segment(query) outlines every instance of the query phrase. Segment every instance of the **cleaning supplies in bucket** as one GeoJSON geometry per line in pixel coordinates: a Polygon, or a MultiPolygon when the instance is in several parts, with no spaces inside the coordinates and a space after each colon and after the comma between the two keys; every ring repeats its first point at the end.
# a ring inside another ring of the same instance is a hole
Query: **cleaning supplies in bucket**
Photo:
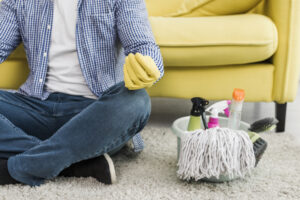
{"type": "MultiPolygon", "coordinates": [[[[177,162],[181,156],[180,151],[182,147],[183,143],[182,141],[181,143],[181,138],[183,141],[186,136],[191,134],[196,131],[187,131],[187,127],[189,122],[189,116],[185,116],[177,119],[173,122],[171,127],[172,131],[173,134],[177,136],[177,142],[178,140],[177,147],[177,162]]],[[[222,174],[218,177],[220,178],[213,177],[205,178],[201,179],[201,181],[212,182],[216,182],[221,183],[227,181],[231,181],[237,178],[239,177],[237,177],[231,178],[222,174]]],[[[219,116],[219,123],[220,127],[226,127],[228,123],[228,118],[226,117],[219,116]]],[[[246,132],[247,132],[250,126],[249,124],[243,121],[241,121],[240,129],[246,132]]],[[[198,131],[203,130],[201,129],[199,130],[195,130],[198,131]]],[[[210,116],[207,116],[207,120],[208,118],[210,116]]],[[[179,162],[177,165],[178,166],[179,162]]]]}
{"type": "MultiPolygon", "coordinates": [[[[211,114],[207,129],[194,129],[194,131],[189,130],[178,139],[180,147],[178,154],[178,169],[177,173],[178,177],[184,180],[204,180],[214,182],[222,182],[232,180],[239,177],[245,177],[257,164],[267,146],[267,144],[257,133],[249,132],[249,125],[241,131],[241,115],[242,107],[245,95],[244,90],[240,89],[235,89],[233,93],[233,97],[230,108],[230,114],[227,113],[226,123],[224,124],[220,127],[218,114],[228,109],[229,102],[227,101],[218,102],[207,109],[211,114]]],[[[191,119],[190,117],[189,123],[191,123],[191,119]]],[[[202,116],[203,119],[207,118],[202,116]]]]}
{"type": "MultiPolygon", "coordinates": [[[[227,128],[220,128],[218,124],[215,122],[216,127],[208,129],[197,129],[184,135],[181,139],[181,143],[180,156],[178,162],[179,168],[177,172],[178,177],[184,180],[196,179],[196,181],[205,178],[212,178],[217,179],[221,176],[227,180],[239,177],[244,177],[255,166],[255,159],[252,142],[246,132],[241,130],[235,130],[227,128]]],[[[212,110],[215,110],[215,119],[218,119],[218,112],[227,108],[228,104],[227,102],[223,104],[219,103],[219,107],[214,106],[212,110]]],[[[191,102],[194,102],[192,111],[197,109],[204,113],[203,106],[201,103],[202,98],[198,99],[191,102]]],[[[202,114],[203,124],[206,124],[204,119],[206,118],[202,114]]],[[[188,123],[191,124],[191,118],[188,123]]],[[[210,124],[213,125],[212,120],[210,124]]]]}

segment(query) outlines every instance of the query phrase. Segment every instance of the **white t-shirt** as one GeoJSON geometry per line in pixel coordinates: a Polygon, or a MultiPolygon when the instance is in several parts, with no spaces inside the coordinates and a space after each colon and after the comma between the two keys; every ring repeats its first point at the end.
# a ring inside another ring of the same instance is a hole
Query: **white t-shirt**
{"type": "Polygon", "coordinates": [[[54,10],[53,25],[51,35],[51,39],[48,62],[48,68],[46,80],[45,85],[45,89],[50,92],[60,92],[69,94],[74,95],[80,95],[89,98],[97,99],[98,97],[92,93],[87,84],[83,76],[80,66],[77,53],[76,44],[75,33],[77,17],[77,0],[53,0],[54,6],[54,10]]]}

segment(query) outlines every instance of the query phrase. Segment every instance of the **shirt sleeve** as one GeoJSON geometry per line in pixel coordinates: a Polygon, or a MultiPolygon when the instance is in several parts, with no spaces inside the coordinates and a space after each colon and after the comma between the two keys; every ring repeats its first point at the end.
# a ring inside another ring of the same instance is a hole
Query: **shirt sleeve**
{"type": "Polygon", "coordinates": [[[16,18],[16,5],[15,0],[0,0],[0,63],[4,62],[6,59],[15,48],[20,44],[22,40],[21,38],[19,29],[16,18]]]}
{"type": "Polygon", "coordinates": [[[164,74],[164,70],[163,61],[159,46],[156,44],[151,28],[148,18],[148,14],[144,0],[116,0],[115,9],[117,32],[123,47],[124,47],[126,57],[130,53],[135,53],[139,52],[143,55],[148,55],[153,59],[157,66],[160,72],[160,76],[158,80],[154,84],[162,78],[164,74]]]}

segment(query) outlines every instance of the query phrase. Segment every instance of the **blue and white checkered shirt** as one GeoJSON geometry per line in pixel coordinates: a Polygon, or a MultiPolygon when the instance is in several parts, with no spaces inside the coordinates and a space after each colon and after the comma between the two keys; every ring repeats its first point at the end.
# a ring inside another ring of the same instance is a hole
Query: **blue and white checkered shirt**
{"type": "MultiPolygon", "coordinates": [[[[160,77],[155,83],[161,79],[164,73],[162,57],[159,48],[156,44],[148,19],[148,15],[144,0],[78,0],[77,13],[76,36],[76,44],[80,66],[87,84],[90,89],[96,96],[100,97],[105,90],[119,82],[124,81],[123,72],[123,66],[125,58],[129,53],[139,53],[150,56],[153,58],[161,73],[160,77]]],[[[30,73],[25,83],[16,92],[45,100],[50,93],[43,88],[46,78],[48,57],[53,19],[53,0],[2,0],[0,4],[0,63],[4,62],[13,50],[22,42],[23,42],[30,70],[30,73]]],[[[143,142],[139,138],[136,144],[143,142]]]]}

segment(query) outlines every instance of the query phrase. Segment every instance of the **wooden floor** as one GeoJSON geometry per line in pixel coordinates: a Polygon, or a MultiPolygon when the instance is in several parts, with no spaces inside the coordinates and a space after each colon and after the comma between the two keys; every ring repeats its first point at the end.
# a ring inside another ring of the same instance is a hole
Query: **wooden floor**
{"type": "MultiPolygon", "coordinates": [[[[157,125],[167,126],[171,126],[174,120],[180,117],[189,115],[192,105],[191,100],[186,99],[162,98],[155,97],[151,98],[152,106],[152,112],[148,123],[150,124],[153,123],[157,125]]],[[[246,122],[251,123],[259,119],[266,117],[275,117],[275,103],[245,103],[243,107],[242,120],[246,122]]],[[[286,132],[296,135],[300,143],[300,87],[299,85],[297,97],[294,102],[288,103],[287,109],[286,132]]]]}

